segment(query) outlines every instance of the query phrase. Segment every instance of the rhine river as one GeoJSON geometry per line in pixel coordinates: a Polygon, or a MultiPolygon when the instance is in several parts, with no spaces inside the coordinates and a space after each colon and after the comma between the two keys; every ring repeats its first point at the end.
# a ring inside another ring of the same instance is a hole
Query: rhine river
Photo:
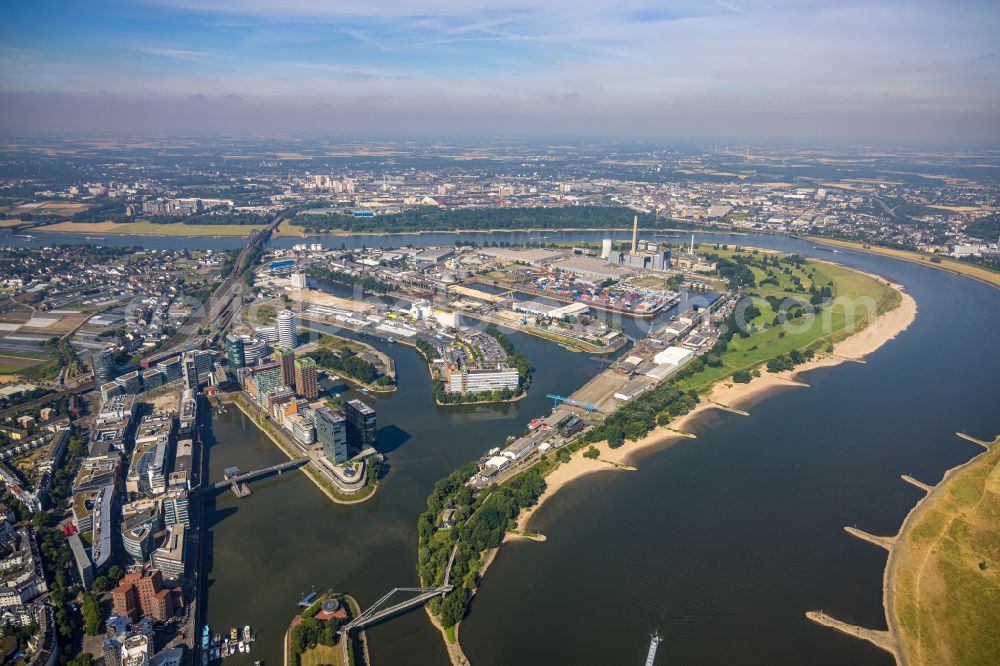
{"type": "MultiPolygon", "coordinates": [[[[873,647],[807,621],[804,612],[821,609],[845,621],[884,629],[880,590],[886,553],[843,532],[846,524],[877,534],[892,534],[921,493],[898,478],[903,473],[934,484],[944,471],[981,451],[953,434],[961,430],[985,439],[1000,433],[1000,344],[1000,291],[960,276],[909,263],[845,250],[837,253],[788,237],[698,234],[697,242],[728,242],[800,252],[885,276],[904,285],[917,302],[919,315],[909,329],[861,363],[814,370],[802,377],[812,387],[784,389],[749,407],[750,417],[710,411],[693,427],[699,438],[641,455],[638,472],[594,474],[562,490],[537,513],[530,527],[547,535],[547,543],[513,543],[502,547],[460,631],[462,645],[475,666],[518,664],[642,664],[652,629],[663,637],[658,664],[822,664],[891,665],[892,658],[873,647]]],[[[510,406],[435,408],[425,367],[413,349],[400,345],[379,346],[396,359],[400,390],[377,401],[380,447],[390,466],[375,499],[356,506],[333,505],[298,471],[252,484],[253,496],[239,501],[227,492],[206,507],[207,617],[215,632],[251,623],[259,635],[252,655],[231,657],[226,664],[281,664],[281,638],[302,593],[327,587],[349,592],[366,606],[393,587],[416,585],[416,520],[436,479],[524,428],[530,418],[549,413],[547,393],[569,394],[599,370],[596,359],[517,333],[511,338],[537,366],[528,398],[510,406]]],[[[441,637],[419,610],[368,630],[374,665],[448,664],[441,637]]],[[[283,460],[283,455],[236,410],[213,419],[215,442],[208,451],[212,479],[234,464],[246,469],[283,460]]],[[[453,243],[455,234],[321,238],[329,247],[453,243]]],[[[494,234],[493,240],[600,240],[604,232],[494,234]]],[[[121,245],[212,247],[202,239],[122,238],[121,245]]],[[[53,243],[58,235],[37,233],[31,240],[0,235],[0,243],[53,243]]],[[[287,247],[302,239],[280,238],[274,244],[287,247]]]]}

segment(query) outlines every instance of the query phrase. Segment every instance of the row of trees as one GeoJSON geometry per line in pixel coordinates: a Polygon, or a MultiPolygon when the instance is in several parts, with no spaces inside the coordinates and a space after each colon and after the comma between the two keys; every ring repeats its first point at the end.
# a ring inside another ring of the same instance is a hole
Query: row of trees
{"type": "Polygon", "coordinates": [[[452,627],[466,615],[478,579],[483,552],[499,546],[521,510],[534,505],[545,488],[545,482],[538,470],[532,469],[524,472],[505,484],[486,488],[477,495],[465,482],[478,470],[478,464],[473,461],[438,481],[428,499],[428,509],[418,518],[418,572],[423,586],[443,585],[445,571],[453,548],[455,553],[449,582],[456,587],[442,599],[435,599],[428,605],[446,627],[452,627]],[[449,529],[436,529],[440,514],[446,508],[455,509],[456,525],[449,529]]]}
{"type": "Polygon", "coordinates": [[[509,337],[493,324],[490,324],[483,332],[495,339],[507,355],[507,362],[509,366],[518,370],[519,382],[518,393],[522,393],[527,390],[531,378],[531,374],[533,367],[529,359],[520,353],[515,347],[509,337]]]}
{"type": "Polygon", "coordinates": [[[674,418],[686,413],[695,407],[700,400],[696,391],[684,391],[673,382],[663,382],[651,390],[622,405],[606,418],[604,422],[589,431],[584,438],[585,442],[594,443],[606,440],[613,449],[622,446],[626,440],[636,440],[644,436],[658,425],[664,425],[674,418]]]}
{"type": "Polygon", "coordinates": [[[307,650],[314,648],[318,645],[332,646],[338,643],[338,630],[340,626],[340,622],[337,618],[321,621],[313,617],[303,617],[299,623],[292,630],[290,638],[291,656],[290,660],[293,666],[299,666],[302,662],[302,654],[307,650]]]}
{"type": "Polygon", "coordinates": [[[380,376],[374,365],[361,358],[350,349],[344,348],[334,351],[322,348],[308,353],[304,355],[312,359],[320,366],[346,376],[361,383],[368,384],[378,381],[384,384],[391,384],[391,379],[385,376],[380,376]]]}
{"type": "Polygon", "coordinates": [[[307,234],[334,231],[347,231],[357,233],[435,231],[510,229],[625,228],[630,226],[634,215],[638,214],[642,228],[664,228],[675,225],[668,220],[657,220],[654,215],[641,213],[626,207],[581,206],[567,207],[540,207],[485,209],[444,209],[433,206],[423,206],[406,210],[399,213],[366,217],[357,217],[339,214],[296,214],[294,222],[304,227],[307,234]]]}
{"type": "Polygon", "coordinates": [[[769,372],[775,373],[794,369],[795,366],[803,363],[813,358],[814,354],[813,350],[809,349],[805,351],[793,350],[787,354],[782,354],[768,361],[767,368],[769,372]]]}

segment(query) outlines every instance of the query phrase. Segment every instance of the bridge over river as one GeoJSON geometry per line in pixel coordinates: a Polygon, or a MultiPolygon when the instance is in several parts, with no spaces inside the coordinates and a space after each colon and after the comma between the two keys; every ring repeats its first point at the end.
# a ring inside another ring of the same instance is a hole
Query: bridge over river
{"type": "Polygon", "coordinates": [[[244,482],[263,476],[274,473],[280,473],[286,470],[299,467],[309,462],[309,457],[301,457],[264,468],[253,470],[235,475],[210,485],[204,486],[203,491],[223,489],[234,484],[238,485],[244,482]]]}

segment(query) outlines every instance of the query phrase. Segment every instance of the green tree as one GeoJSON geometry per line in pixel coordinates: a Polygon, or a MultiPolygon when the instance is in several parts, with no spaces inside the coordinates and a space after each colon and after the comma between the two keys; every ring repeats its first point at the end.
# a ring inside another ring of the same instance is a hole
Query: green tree
{"type": "Polygon", "coordinates": [[[93,658],[91,654],[86,652],[81,652],[67,662],[67,666],[92,666],[93,662],[93,658]]]}
{"type": "Polygon", "coordinates": [[[108,578],[102,575],[95,578],[92,585],[92,591],[96,596],[104,592],[108,589],[108,578]]]}
{"type": "Polygon", "coordinates": [[[85,631],[88,635],[95,636],[103,632],[104,625],[99,606],[94,596],[90,594],[86,594],[83,599],[82,610],[85,631]]]}
{"type": "Polygon", "coordinates": [[[751,374],[747,371],[743,370],[738,371],[734,372],[732,377],[733,381],[737,383],[741,383],[745,384],[750,382],[752,378],[751,374]]]}

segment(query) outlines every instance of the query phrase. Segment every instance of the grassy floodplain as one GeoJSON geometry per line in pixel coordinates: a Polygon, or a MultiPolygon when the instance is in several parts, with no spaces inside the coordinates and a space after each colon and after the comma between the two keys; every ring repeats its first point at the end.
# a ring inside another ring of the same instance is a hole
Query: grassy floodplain
{"type": "Polygon", "coordinates": [[[1000,437],[988,444],[988,450],[952,472],[917,506],[895,545],[888,580],[893,596],[891,623],[896,625],[903,662],[912,666],[975,666],[997,662],[1000,651],[1000,487],[1000,441],[1000,437]]]}
{"type": "MultiPolygon", "coordinates": [[[[748,371],[764,365],[770,360],[793,351],[821,353],[833,344],[866,327],[872,313],[867,304],[875,304],[875,315],[884,313],[898,306],[900,295],[895,289],[871,276],[830,263],[807,259],[799,269],[793,269],[791,276],[777,272],[778,285],[759,286],[764,276],[760,268],[752,267],[758,286],[748,290],[761,314],[748,323],[757,328],[749,337],[734,336],[721,357],[722,365],[709,366],[689,377],[678,380],[678,385],[685,390],[706,391],[719,381],[731,376],[738,371],[748,371]],[[834,304],[818,306],[813,324],[790,327],[763,325],[775,319],[776,313],[766,299],[770,297],[793,298],[814,284],[833,284],[834,304]],[[852,311],[837,303],[837,299],[851,299],[855,305],[852,311]],[[803,289],[797,288],[790,282],[792,275],[800,280],[803,289]]],[[[724,256],[733,256],[733,252],[719,253],[724,256]]]]}
{"type": "Polygon", "coordinates": [[[42,232],[156,236],[249,236],[253,230],[260,231],[264,229],[265,225],[198,224],[171,223],[158,224],[145,220],[138,220],[134,222],[118,223],[109,221],[99,222],[65,222],[39,227],[31,231],[42,232]]]}
{"type": "Polygon", "coordinates": [[[1000,272],[948,258],[915,251],[881,247],[854,242],[817,236],[804,236],[807,240],[905,260],[964,275],[991,285],[1000,288],[1000,272]],[[940,259],[939,263],[930,261],[936,257],[940,259]]]}

